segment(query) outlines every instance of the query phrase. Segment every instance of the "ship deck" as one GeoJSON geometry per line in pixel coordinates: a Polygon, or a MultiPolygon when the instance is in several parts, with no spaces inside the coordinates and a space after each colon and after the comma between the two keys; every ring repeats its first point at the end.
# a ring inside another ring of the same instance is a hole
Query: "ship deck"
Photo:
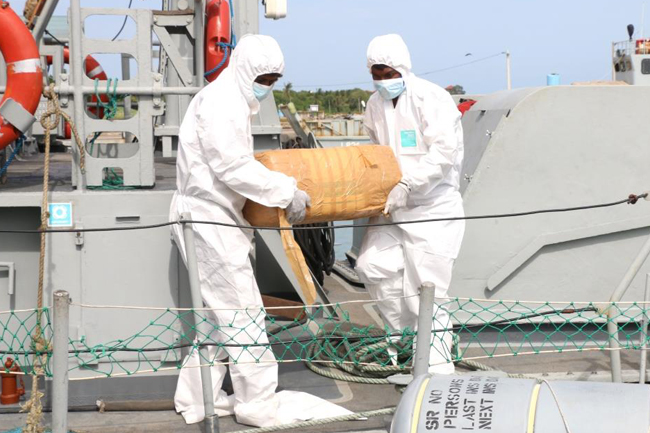
{"type": "MultiPolygon", "coordinates": [[[[313,373],[302,363],[280,364],[280,389],[303,391],[311,393],[343,406],[355,412],[373,410],[395,406],[399,401],[401,393],[395,385],[371,385],[332,380],[313,373]]],[[[609,354],[603,351],[594,352],[542,354],[527,356],[510,356],[481,359],[482,363],[507,373],[523,374],[550,380],[571,380],[610,381],[609,354]]],[[[69,416],[69,429],[78,432],[188,432],[200,432],[200,425],[186,425],[181,417],[172,410],[152,411],[123,411],[99,413],[94,407],[77,407],[69,416]]],[[[42,189],[43,155],[38,155],[15,161],[10,168],[7,182],[0,186],[0,198],[7,193],[40,193],[42,189]]],[[[337,423],[299,430],[303,432],[385,432],[389,430],[390,416],[380,416],[361,421],[337,423]]],[[[366,290],[349,284],[336,275],[327,276],[324,285],[331,303],[369,299],[366,290]]],[[[71,155],[66,153],[52,153],[50,175],[52,192],[70,192],[73,188],[70,182],[71,164],[71,155]]],[[[154,188],[133,190],[142,193],[153,190],[162,191],[172,191],[175,186],[175,158],[156,158],[156,184],[154,188]]],[[[378,312],[372,304],[360,303],[346,305],[351,321],[363,325],[375,325],[382,327],[378,312]]],[[[26,415],[17,413],[19,406],[0,406],[0,431],[24,426],[26,415]]],[[[639,381],[639,351],[623,351],[622,355],[624,380],[630,382],[639,381]]],[[[248,428],[236,423],[232,416],[220,419],[220,432],[235,432],[248,428]]],[[[466,353],[467,357],[480,356],[484,353],[480,347],[471,347],[466,353]]],[[[495,335],[485,332],[485,341],[494,341],[495,335]]],[[[457,368],[457,374],[470,374],[471,370],[457,368]]],[[[167,407],[172,405],[172,395],[167,395],[167,407]]],[[[50,414],[46,413],[46,424],[50,423],[50,414]]]]}
{"type": "MultiPolygon", "coordinates": [[[[280,364],[280,389],[309,392],[356,412],[373,410],[395,406],[399,401],[401,393],[396,386],[360,384],[333,380],[315,374],[301,363],[280,364]]],[[[486,359],[480,362],[503,372],[491,373],[498,376],[507,373],[524,374],[541,379],[554,380],[610,381],[608,352],[588,352],[583,353],[560,353],[486,359]]],[[[69,429],[76,432],[100,432],[104,433],[133,432],[201,432],[200,425],[186,425],[181,417],[172,410],[99,412],[93,407],[79,407],[69,414],[69,429]]],[[[364,420],[330,424],[316,427],[298,429],[306,433],[361,432],[388,432],[391,416],[379,416],[364,420]]],[[[362,289],[348,284],[336,275],[326,277],[325,287],[332,302],[343,302],[351,300],[368,299],[367,293],[362,289]]],[[[346,308],[352,322],[365,325],[375,324],[381,326],[375,310],[367,304],[347,304],[346,308]]],[[[18,406],[0,406],[0,425],[4,430],[24,426],[26,414],[9,413],[17,411],[18,406]]],[[[638,381],[639,351],[622,352],[624,380],[630,382],[638,381]]],[[[222,417],[220,421],[220,432],[225,433],[235,432],[249,428],[236,422],[234,417],[222,417]]],[[[481,348],[474,348],[467,352],[468,357],[481,355],[481,348]]],[[[459,367],[456,374],[473,374],[467,369],[459,367]]],[[[172,408],[171,394],[164,404],[172,408]]],[[[46,413],[45,422],[49,424],[50,414],[46,413]]],[[[226,380],[226,390],[232,392],[228,385],[226,380]]],[[[491,335],[486,335],[486,339],[491,339],[491,335]]]]}

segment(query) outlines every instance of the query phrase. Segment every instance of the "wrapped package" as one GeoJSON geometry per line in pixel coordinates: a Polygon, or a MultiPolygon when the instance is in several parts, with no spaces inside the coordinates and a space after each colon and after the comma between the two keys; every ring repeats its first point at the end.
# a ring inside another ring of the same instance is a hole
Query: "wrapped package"
{"type": "MultiPolygon", "coordinates": [[[[310,195],[312,202],[303,224],[355,219],[379,215],[383,209],[389,192],[401,180],[401,171],[392,150],[388,146],[365,145],[322,149],[297,149],[269,151],[256,154],[256,159],[270,169],[294,177],[298,183],[298,187],[310,195]]],[[[302,297],[308,306],[316,301],[316,292],[310,271],[299,246],[295,240],[291,231],[281,231],[281,238],[290,265],[299,283],[302,297]]],[[[289,227],[284,210],[277,208],[269,208],[248,200],[244,209],[244,216],[253,226],[274,227],[289,227]]]]}
{"type": "MultiPolygon", "coordinates": [[[[364,145],[321,149],[297,149],[269,151],[256,154],[256,159],[270,169],[293,177],[297,180],[299,188],[307,192],[311,198],[311,206],[308,210],[304,224],[356,219],[378,215],[383,209],[389,192],[402,179],[398,163],[391,149],[387,146],[364,145]]],[[[248,201],[244,208],[244,216],[253,226],[279,227],[278,210],[270,208],[248,201]]]]}

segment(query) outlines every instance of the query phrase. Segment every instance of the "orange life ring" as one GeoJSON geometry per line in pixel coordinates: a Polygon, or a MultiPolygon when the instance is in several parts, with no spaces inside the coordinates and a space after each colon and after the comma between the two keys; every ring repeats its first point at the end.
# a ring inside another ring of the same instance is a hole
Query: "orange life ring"
{"type": "MultiPolygon", "coordinates": [[[[0,0],[0,50],[7,66],[7,77],[6,90],[0,105],[6,100],[10,98],[21,105],[29,113],[34,114],[38,106],[41,97],[43,80],[38,48],[32,35],[20,18],[9,6],[7,2],[0,0]]],[[[0,116],[0,150],[6,147],[20,136],[21,132],[0,116]]]]}
{"type": "MultiPolygon", "coordinates": [[[[107,80],[108,78],[105,72],[101,66],[96,59],[92,55],[88,55],[85,60],[84,65],[84,70],[87,76],[92,79],[107,80]]],[[[64,63],[69,64],[70,51],[68,47],[63,47],[63,57],[64,63]]],[[[48,56],[46,57],[48,65],[52,65],[52,56],[48,56]]]]}
{"type": "MultiPolygon", "coordinates": [[[[98,79],[103,81],[108,80],[108,77],[100,64],[93,56],[88,55],[84,62],[84,69],[86,76],[92,79],[98,79]]],[[[101,106],[99,107],[90,107],[89,111],[94,114],[99,118],[103,118],[104,110],[101,106]]],[[[68,47],[63,47],[63,57],[64,63],[69,64],[70,52],[68,47]]],[[[66,122],[65,125],[65,139],[71,139],[71,126],[66,122]]],[[[102,94],[100,97],[101,102],[107,103],[109,99],[106,94],[102,94]]],[[[96,104],[97,98],[94,94],[90,100],[91,105],[96,104]]],[[[48,65],[51,65],[53,61],[52,56],[46,56],[48,65]]]]}
{"type": "Polygon", "coordinates": [[[214,71],[206,77],[208,82],[213,82],[227,66],[229,62],[229,58],[228,51],[231,51],[231,19],[230,5],[228,0],[210,0],[206,5],[205,42],[205,72],[214,71]]]}

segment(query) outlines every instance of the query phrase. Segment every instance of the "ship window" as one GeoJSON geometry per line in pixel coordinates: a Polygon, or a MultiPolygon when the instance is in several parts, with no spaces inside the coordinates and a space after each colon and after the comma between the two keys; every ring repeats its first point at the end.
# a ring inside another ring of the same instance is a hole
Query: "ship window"
{"type": "Polygon", "coordinates": [[[641,68],[642,74],[650,74],[650,59],[643,59],[642,62],[641,68]]]}

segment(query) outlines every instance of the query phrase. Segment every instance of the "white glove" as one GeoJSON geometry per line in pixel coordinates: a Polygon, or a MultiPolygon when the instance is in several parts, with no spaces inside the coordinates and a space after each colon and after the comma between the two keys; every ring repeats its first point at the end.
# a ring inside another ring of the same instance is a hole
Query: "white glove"
{"type": "Polygon", "coordinates": [[[388,196],[385,207],[383,212],[387,217],[395,209],[401,208],[406,206],[409,193],[410,189],[406,183],[401,180],[391,191],[388,196]]]}
{"type": "Polygon", "coordinates": [[[298,189],[294,195],[293,199],[289,205],[285,210],[286,216],[289,223],[293,225],[299,223],[305,219],[306,213],[306,208],[311,206],[311,198],[306,192],[298,189]]]}

